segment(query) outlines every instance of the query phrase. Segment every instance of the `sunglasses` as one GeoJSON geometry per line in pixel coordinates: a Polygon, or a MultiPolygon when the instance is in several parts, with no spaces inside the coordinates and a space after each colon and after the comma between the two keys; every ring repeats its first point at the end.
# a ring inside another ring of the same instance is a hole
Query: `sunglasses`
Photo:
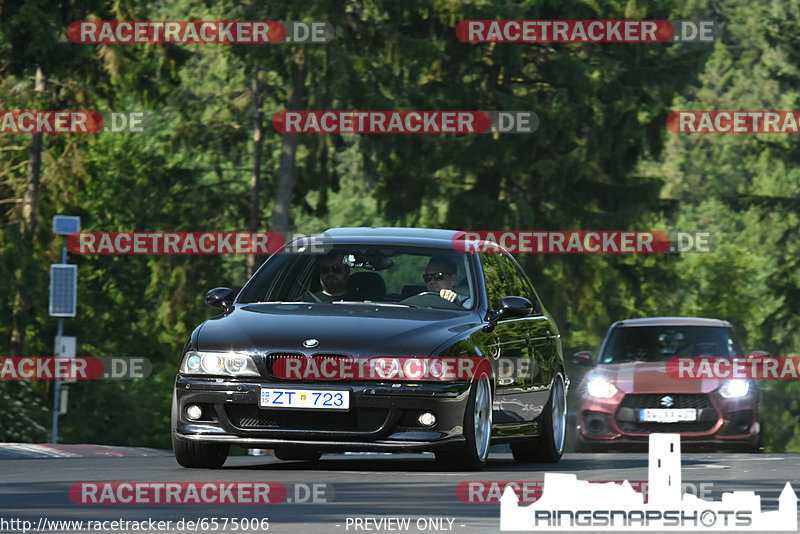
{"type": "Polygon", "coordinates": [[[423,280],[427,283],[434,281],[442,281],[446,275],[447,276],[453,275],[456,273],[448,272],[435,272],[437,273],[423,274],[423,280]]]}
{"type": "Polygon", "coordinates": [[[329,272],[333,272],[335,274],[339,274],[343,272],[344,268],[342,265],[334,265],[328,266],[322,265],[324,266],[320,266],[320,271],[323,275],[329,272]]]}

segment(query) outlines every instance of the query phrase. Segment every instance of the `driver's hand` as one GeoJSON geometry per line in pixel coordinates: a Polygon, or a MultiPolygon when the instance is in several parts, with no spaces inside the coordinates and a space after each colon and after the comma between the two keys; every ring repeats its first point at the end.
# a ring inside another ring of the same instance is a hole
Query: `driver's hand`
{"type": "Polygon", "coordinates": [[[457,294],[453,291],[448,289],[441,289],[439,293],[439,296],[449,302],[453,302],[457,299],[457,294]]]}

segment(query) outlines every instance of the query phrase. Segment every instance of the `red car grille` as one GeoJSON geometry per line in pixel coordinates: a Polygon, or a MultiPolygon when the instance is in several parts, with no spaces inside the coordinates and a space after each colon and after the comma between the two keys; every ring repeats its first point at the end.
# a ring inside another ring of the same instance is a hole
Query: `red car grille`
{"type": "Polygon", "coordinates": [[[676,394],[660,393],[658,394],[629,394],[624,397],[615,414],[616,423],[624,433],[663,433],[667,432],[686,433],[697,433],[710,431],[717,423],[719,416],[707,394],[676,394]],[[665,409],[663,408],[680,409],[693,408],[697,410],[697,421],[665,423],[639,421],[639,410],[647,408],[665,409]],[[669,397],[669,401],[665,403],[665,397],[669,397]]]}

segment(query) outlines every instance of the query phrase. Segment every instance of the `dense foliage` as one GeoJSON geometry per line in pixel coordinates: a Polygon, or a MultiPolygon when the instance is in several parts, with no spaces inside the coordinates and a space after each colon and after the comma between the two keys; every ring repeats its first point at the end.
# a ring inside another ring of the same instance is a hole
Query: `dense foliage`
{"type": "MultiPolygon", "coordinates": [[[[720,244],[713,253],[657,256],[539,255],[520,258],[562,328],[568,358],[577,349],[594,349],[613,320],[654,315],[696,315],[730,319],[748,347],[786,356],[800,354],[800,254],[798,206],[800,145],[787,135],[677,135],[668,133],[664,120],[673,109],[793,109],[798,105],[797,7],[787,0],[762,3],[722,0],[712,4],[633,0],[627,2],[459,0],[305,0],[301,2],[198,2],[19,0],[4,3],[0,16],[0,109],[137,109],[155,117],[147,134],[44,135],[38,165],[35,135],[0,135],[0,275],[6,288],[0,310],[0,355],[50,355],[57,322],[47,315],[49,263],[59,262],[61,243],[49,227],[53,214],[81,215],[83,231],[213,231],[270,230],[277,227],[275,199],[288,194],[291,231],[310,233],[337,226],[394,225],[471,229],[562,230],[711,230],[720,244]],[[271,127],[271,117],[292,101],[302,109],[535,110],[542,124],[533,135],[298,135],[291,184],[279,182],[285,139],[271,127]],[[82,45],[68,41],[65,28],[74,20],[327,20],[336,30],[336,39],[324,45],[82,45]],[[713,19],[723,22],[723,37],[714,44],[464,44],[454,36],[460,19],[505,19],[713,19]],[[262,125],[259,177],[254,178],[254,130],[262,125]]],[[[145,356],[153,363],[153,376],[140,382],[94,381],[71,385],[69,413],[61,417],[61,441],[168,447],[170,391],[180,349],[194,326],[212,313],[201,301],[205,290],[217,286],[241,287],[248,269],[244,256],[71,256],[79,268],[78,317],[66,320],[65,334],[77,336],[79,356],[145,356]]],[[[43,441],[49,427],[50,383],[14,384],[0,381],[0,441],[43,441]]],[[[800,384],[786,381],[766,386],[767,447],[776,451],[800,451],[800,384]]]]}

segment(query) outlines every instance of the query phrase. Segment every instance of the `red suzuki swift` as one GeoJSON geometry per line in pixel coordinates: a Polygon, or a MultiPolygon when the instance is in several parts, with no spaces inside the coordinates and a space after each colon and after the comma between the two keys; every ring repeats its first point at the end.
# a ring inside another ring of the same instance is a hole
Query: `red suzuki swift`
{"type": "MultiPolygon", "coordinates": [[[[620,321],[611,326],[602,344],[596,364],[586,375],[578,389],[576,451],[591,452],[637,445],[646,447],[649,433],[679,433],[685,445],[715,449],[761,451],[760,393],[755,382],[739,379],[673,379],[666,374],[666,362],[672,357],[742,357],[743,353],[729,322],[715,319],[670,317],[658,317],[620,321]]],[[[580,352],[574,355],[574,363],[592,366],[591,352],[580,352]]]]}

